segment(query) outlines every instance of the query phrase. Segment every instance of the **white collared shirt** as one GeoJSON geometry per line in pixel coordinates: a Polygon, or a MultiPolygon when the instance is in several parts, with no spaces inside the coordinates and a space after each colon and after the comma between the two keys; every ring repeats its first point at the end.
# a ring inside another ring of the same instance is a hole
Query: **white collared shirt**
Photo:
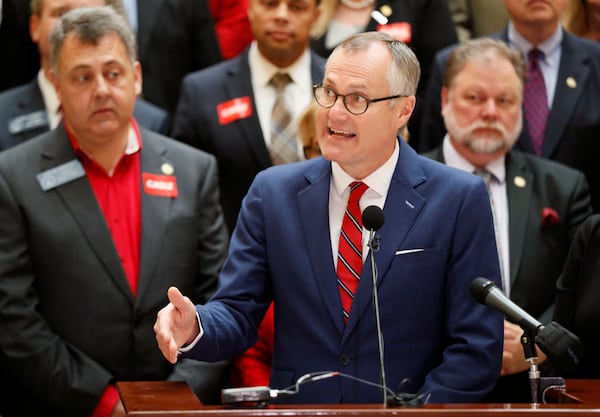
{"type": "MultiPolygon", "coordinates": [[[[294,64],[286,68],[278,68],[263,57],[259,51],[255,40],[250,47],[248,56],[251,73],[251,79],[257,114],[265,142],[268,148],[271,142],[271,112],[276,99],[275,89],[269,84],[272,77],[276,72],[288,73],[292,81],[285,89],[285,98],[292,116],[292,122],[296,125],[301,114],[307,105],[313,100],[311,66],[311,57],[308,48],[294,64]]],[[[297,151],[300,159],[304,159],[303,145],[298,139],[297,144],[297,151]]]]}
{"type": "Polygon", "coordinates": [[[61,118],[61,114],[59,110],[60,106],[60,102],[55,89],[51,82],[46,77],[43,70],[40,70],[37,75],[37,79],[42,95],[50,126],[50,129],[54,129],[59,123],[61,118]]]}
{"type": "MultiPolygon", "coordinates": [[[[337,269],[337,264],[338,248],[343,219],[350,193],[349,186],[352,182],[357,181],[345,172],[336,162],[332,162],[332,174],[330,182],[329,201],[329,214],[330,236],[334,265],[337,269]]],[[[366,191],[360,200],[359,205],[361,212],[367,207],[371,205],[379,206],[383,210],[391,181],[399,156],[399,144],[396,142],[394,150],[391,156],[382,166],[362,180],[369,188],[366,191]]],[[[364,262],[368,253],[368,248],[367,248],[369,232],[363,229],[363,249],[362,254],[364,262]]]]}

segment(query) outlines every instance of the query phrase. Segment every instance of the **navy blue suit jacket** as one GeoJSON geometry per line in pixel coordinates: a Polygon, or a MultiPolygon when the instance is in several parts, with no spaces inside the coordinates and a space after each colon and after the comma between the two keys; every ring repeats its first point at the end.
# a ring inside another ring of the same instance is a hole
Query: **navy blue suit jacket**
{"type": "MultiPolygon", "coordinates": [[[[431,394],[430,402],[478,402],[494,385],[500,372],[503,330],[502,315],[477,303],[469,294],[470,283],[475,277],[483,276],[499,282],[499,270],[489,198],[483,182],[473,176],[419,156],[400,139],[400,156],[392,178],[384,209],[386,222],[380,230],[381,246],[374,256],[379,272],[377,282],[385,347],[385,365],[389,388],[398,391],[418,391],[431,394]],[[411,382],[401,385],[405,377],[411,382]]],[[[380,376],[370,260],[366,262],[348,321],[344,326],[329,233],[329,193],[331,177],[331,163],[320,157],[308,161],[272,167],[258,174],[244,201],[238,223],[232,237],[228,258],[221,273],[219,290],[207,304],[197,306],[205,334],[188,354],[202,360],[218,360],[238,355],[255,342],[257,328],[270,303],[274,299],[274,350],[270,385],[275,388],[288,387],[307,372],[338,371],[376,383],[380,376]]],[[[300,393],[285,400],[294,403],[376,403],[382,400],[381,390],[346,378],[331,378],[301,386],[300,393]]]]}
{"type": "MultiPolygon", "coordinates": [[[[228,227],[233,230],[243,198],[256,174],[260,171],[273,165],[264,139],[256,109],[248,60],[248,48],[237,57],[184,77],[179,103],[173,122],[172,136],[186,143],[215,155],[219,165],[219,175],[222,205],[228,227]],[[249,116],[226,123],[219,122],[217,106],[243,96],[249,98],[251,108],[249,116]]],[[[314,85],[323,80],[325,60],[313,53],[311,57],[311,74],[314,85]]]]}
{"type": "MultiPolygon", "coordinates": [[[[543,149],[542,156],[562,163],[584,172],[590,185],[593,209],[597,213],[600,209],[600,143],[600,68],[600,44],[565,32],[562,42],[562,51],[554,99],[548,121],[543,149]]],[[[454,46],[445,49],[437,54],[432,69],[425,101],[421,129],[422,135],[418,151],[423,152],[431,149],[440,144],[445,134],[445,128],[441,114],[441,100],[440,96],[447,60],[454,46]]],[[[530,136],[524,119],[524,126],[515,148],[526,152],[533,153],[530,136]]],[[[506,31],[494,36],[508,43],[506,31]]]]}
{"type": "MultiPolygon", "coordinates": [[[[49,120],[47,116],[42,94],[36,78],[29,83],[6,91],[0,94],[0,150],[6,149],[50,130],[49,120]]],[[[168,114],[163,110],[141,99],[137,99],[134,116],[140,126],[162,134],[167,134],[170,126],[168,114]]]]}

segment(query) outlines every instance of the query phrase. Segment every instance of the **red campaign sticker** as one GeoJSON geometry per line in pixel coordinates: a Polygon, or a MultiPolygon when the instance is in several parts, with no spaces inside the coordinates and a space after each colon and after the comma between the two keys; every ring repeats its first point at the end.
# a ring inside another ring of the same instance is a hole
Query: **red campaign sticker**
{"type": "Polygon", "coordinates": [[[407,44],[411,42],[412,32],[410,23],[406,22],[398,22],[385,25],[378,25],[377,31],[389,34],[391,36],[395,39],[403,42],[407,44]]]}
{"type": "Polygon", "coordinates": [[[177,185],[175,176],[160,175],[147,173],[143,173],[142,176],[144,190],[146,194],[151,195],[165,197],[178,197],[178,192],[177,185]]]}
{"type": "Polygon", "coordinates": [[[252,108],[250,96],[236,98],[217,105],[217,111],[219,122],[222,125],[228,124],[240,119],[247,118],[252,115],[252,108]]]}

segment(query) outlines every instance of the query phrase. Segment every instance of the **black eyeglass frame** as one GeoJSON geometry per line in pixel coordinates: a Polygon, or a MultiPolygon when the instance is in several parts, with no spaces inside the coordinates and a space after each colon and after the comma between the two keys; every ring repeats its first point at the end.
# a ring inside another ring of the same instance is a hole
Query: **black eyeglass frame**
{"type": "Polygon", "coordinates": [[[313,96],[315,100],[318,105],[324,108],[330,108],[334,106],[340,96],[345,107],[348,112],[354,115],[359,115],[363,114],[367,111],[370,104],[373,103],[389,100],[398,98],[407,97],[407,95],[400,94],[381,98],[370,99],[360,94],[356,93],[352,93],[345,95],[338,94],[336,91],[331,88],[323,86],[323,83],[313,85],[313,96]],[[366,104],[364,111],[357,113],[349,109],[346,102],[346,98],[353,95],[362,97],[365,100],[366,104]],[[326,88],[331,91],[335,94],[335,99],[332,104],[328,106],[321,103],[317,97],[317,90],[326,88]]]}

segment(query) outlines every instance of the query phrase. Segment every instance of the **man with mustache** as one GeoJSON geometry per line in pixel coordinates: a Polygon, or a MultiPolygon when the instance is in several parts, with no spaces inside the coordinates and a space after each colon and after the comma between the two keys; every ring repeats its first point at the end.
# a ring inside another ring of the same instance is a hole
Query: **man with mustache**
{"type": "MultiPolygon", "coordinates": [[[[600,133],[600,43],[573,35],[562,27],[561,20],[569,4],[569,0],[502,0],[510,18],[506,30],[492,36],[521,51],[528,59],[531,76],[527,82],[528,97],[536,96],[539,100],[527,100],[528,105],[524,105],[524,125],[515,144],[515,148],[521,151],[535,154],[569,166],[583,172],[590,186],[593,211],[600,212],[600,173],[598,162],[600,151],[600,143],[597,139],[600,133]]],[[[448,47],[437,54],[432,68],[423,110],[419,152],[429,151],[440,144],[445,132],[440,112],[439,98],[448,55],[453,47],[448,47]]]]}
{"type": "MultiPolygon", "coordinates": [[[[442,145],[425,155],[454,167],[483,175],[490,175],[488,186],[493,212],[504,291],[510,298],[543,323],[551,320],[554,302],[556,281],[561,271],[576,229],[591,213],[588,185],[583,174],[558,163],[511,149],[523,129],[522,98],[526,69],[523,54],[498,40],[483,38],[469,41],[457,47],[449,57],[441,98],[442,113],[447,130],[442,145]]],[[[523,332],[518,325],[505,321],[505,334],[502,375],[490,400],[502,402],[527,402],[531,401],[527,371],[528,367],[520,341],[523,332]]]]}

